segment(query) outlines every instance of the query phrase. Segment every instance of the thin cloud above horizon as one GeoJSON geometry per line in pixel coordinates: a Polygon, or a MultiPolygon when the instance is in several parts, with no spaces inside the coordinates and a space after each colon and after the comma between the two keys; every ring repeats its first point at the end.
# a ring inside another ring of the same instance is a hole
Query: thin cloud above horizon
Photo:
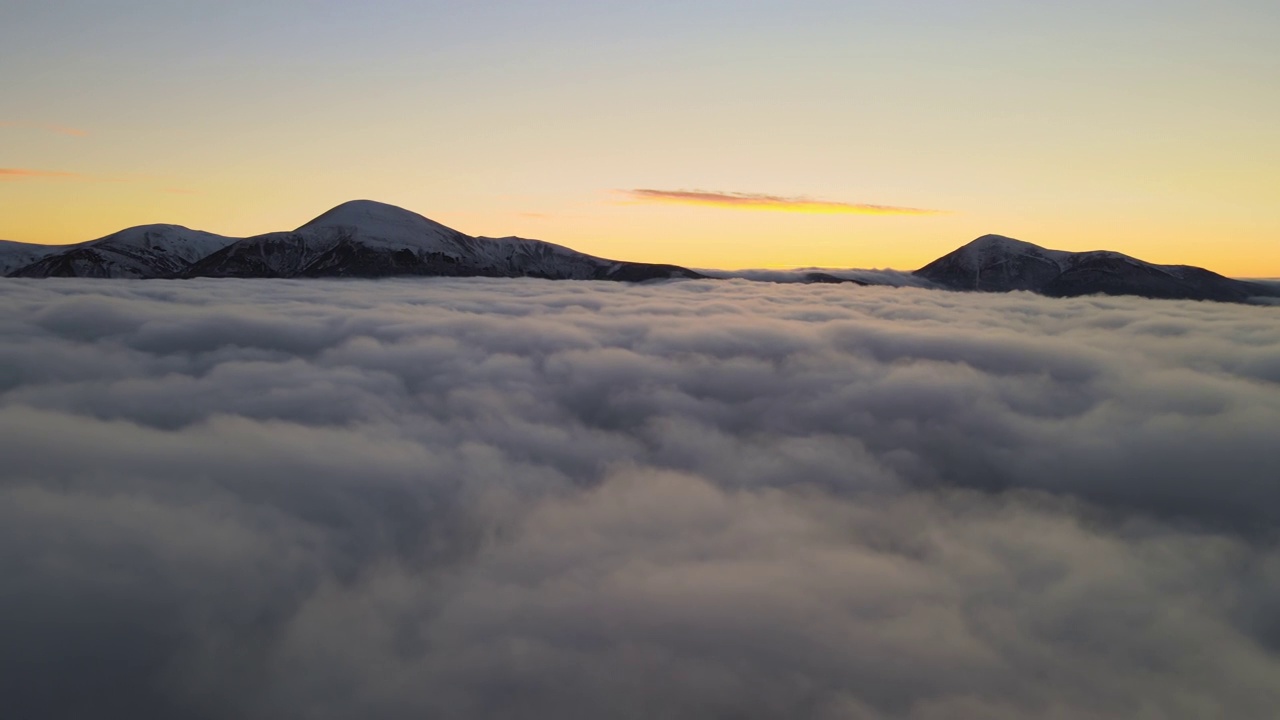
{"type": "MultiPolygon", "coordinates": [[[[69,181],[91,183],[146,183],[155,182],[157,178],[144,175],[125,176],[95,175],[76,172],[27,168],[0,168],[0,182],[17,182],[35,180],[69,181]]],[[[199,194],[198,190],[175,186],[157,188],[157,192],[168,194],[187,195],[199,194]]]]}
{"type": "Polygon", "coordinates": [[[13,181],[33,179],[68,179],[85,180],[91,178],[81,174],[72,172],[43,170],[26,168],[0,168],[0,181],[13,181]]]}
{"type": "Polygon", "coordinates": [[[74,137],[85,137],[89,135],[88,131],[77,128],[54,124],[29,123],[8,121],[6,122],[0,122],[0,128],[29,129],[34,129],[74,137]]]}
{"type": "Polygon", "coordinates": [[[783,196],[758,193],[693,190],[632,189],[619,191],[628,197],[634,203],[651,203],[693,205],[731,209],[760,210],[817,214],[906,215],[929,215],[944,214],[950,211],[888,205],[821,200],[796,196],[783,196]]]}

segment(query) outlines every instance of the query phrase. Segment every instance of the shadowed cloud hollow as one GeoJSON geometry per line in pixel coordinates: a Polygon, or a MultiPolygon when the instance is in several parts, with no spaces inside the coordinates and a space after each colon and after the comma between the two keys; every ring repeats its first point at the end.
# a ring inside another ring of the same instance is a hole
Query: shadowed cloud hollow
{"type": "Polygon", "coordinates": [[[0,283],[0,689],[11,717],[376,718],[1133,718],[1269,717],[1280,700],[1280,557],[1273,532],[1280,519],[1280,334],[1272,308],[1126,298],[1048,299],[1020,292],[996,295],[720,280],[638,286],[532,280],[206,281],[9,280],[0,283]]]}

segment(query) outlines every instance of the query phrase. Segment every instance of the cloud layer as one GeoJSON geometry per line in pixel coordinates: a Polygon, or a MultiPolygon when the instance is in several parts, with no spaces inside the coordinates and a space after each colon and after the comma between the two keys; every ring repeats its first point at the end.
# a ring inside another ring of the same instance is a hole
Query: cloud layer
{"type": "Polygon", "coordinates": [[[378,718],[1268,718],[1280,700],[1280,559],[1274,531],[1280,521],[1280,328],[1273,308],[1111,298],[1053,299],[885,288],[712,281],[643,286],[479,279],[366,282],[146,281],[3,281],[0,289],[0,694],[13,717],[378,718]]]}
{"type": "Polygon", "coordinates": [[[791,197],[754,193],[677,190],[634,189],[622,191],[632,202],[696,205],[731,209],[764,210],[820,214],[905,215],[928,215],[939,214],[945,211],[882,205],[816,200],[800,197],[791,197]]]}

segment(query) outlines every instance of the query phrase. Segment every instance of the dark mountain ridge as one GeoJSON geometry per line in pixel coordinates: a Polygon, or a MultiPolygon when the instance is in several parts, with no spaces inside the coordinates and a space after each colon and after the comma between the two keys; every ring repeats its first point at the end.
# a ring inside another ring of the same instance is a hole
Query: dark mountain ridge
{"type": "Polygon", "coordinates": [[[946,289],[992,292],[1024,290],[1055,297],[1070,297],[1095,294],[1130,295],[1161,299],[1186,299],[1228,302],[1248,302],[1251,298],[1277,296],[1277,290],[1269,285],[1232,279],[1201,268],[1183,265],[1157,265],[1112,251],[1071,252],[1051,250],[1000,235],[985,235],[917,270],[914,274],[946,289]]]}

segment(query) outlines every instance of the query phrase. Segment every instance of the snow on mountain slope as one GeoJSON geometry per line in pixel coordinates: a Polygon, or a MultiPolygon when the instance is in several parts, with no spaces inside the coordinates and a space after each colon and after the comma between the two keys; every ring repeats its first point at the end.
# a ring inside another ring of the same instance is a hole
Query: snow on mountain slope
{"type": "Polygon", "coordinates": [[[1033,244],[1004,236],[991,234],[983,236],[958,249],[953,255],[960,267],[976,271],[982,268],[1004,263],[1016,258],[1031,258],[1061,267],[1069,258],[1070,252],[1048,250],[1033,244]]]}
{"type": "Polygon", "coordinates": [[[569,279],[601,279],[629,264],[595,257],[574,251],[566,247],[547,242],[516,237],[492,238],[473,238],[469,246],[474,256],[488,266],[499,268],[515,274],[541,276],[562,276],[569,279]]]}
{"type": "Polygon", "coordinates": [[[1018,289],[1031,290],[1053,279],[1063,272],[1070,253],[1047,250],[1029,243],[997,235],[987,235],[979,238],[919,270],[915,273],[946,287],[971,290],[1006,291],[1018,289]]]}
{"type": "Polygon", "coordinates": [[[65,249],[65,246],[44,245],[0,240],[0,276],[5,276],[48,255],[65,249]]]}
{"type": "Polygon", "coordinates": [[[1154,298],[1210,300],[1244,302],[1252,297],[1270,295],[1270,289],[1258,284],[1230,279],[1198,267],[1156,265],[1113,251],[1070,252],[1050,250],[1025,242],[997,235],[983,236],[918,270],[915,274],[946,288],[998,292],[1025,290],[1053,296],[1074,296],[1094,294],[1135,295],[1154,298]]]}
{"type": "Polygon", "coordinates": [[[191,229],[177,225],[157,224],[130,228],[89,244],[98,249],[144,258],[157,253],[164,257],[177,258],[187,263],[194,262],[239,239],[191,229]]]}
{"type": "Polygon", "coordinates": [[[96,240],[69,246],[63,246],[31,263],[5,273],[18,277],[57,277],[141,278],[174,276],[184,271],[198,260],[236,241],[235,239],[173,225],[156,224],[129,228],[96,240]]]}
{"type": "Polygon", "coordinates": [[[84,244],[52,247],[0,241],[0,274],[18,277],[64,276],[118,278],[226,277],[248,278],[432,276],[471,276],[630,281],[701,277],[739,278],[780,282],[880,284],[989,291],[1027,290],[1055,297],[1103,293],[1257,303],[1258,298],[1280,298],[1280,288],[1273,285],[1233,280],[1197,267],[1154,265],[1110,250],[1076,253],[1048,249],[1001,235],[985,235],[912,273],[867,270],[713,271],[702,274],[679,266],[619,261],[595,257],[553,243],[516,237],[472,237],[405,209],[369,200],[344,202],[293,231],[268,233],[239,240],[174,225],[136,226],[84,244]]]}
{"type": "Polygon", "coordinates": [[[558,245],[519,238],[474,238],[399,207],[362,199],[341,204],[291,232],[274,232],[239,240],[171,225],[138,226],[86,243],[50,248],[12,243],[0,245],[0,267],[5,275],[28,277],[62,276],[144,278],[185,276],[248,277],[434,275],[528,276],[552,278],[639,280],[660,277],[697,276],[682,268],[618,262],[589,256],[558,245]]]}
{"type": "Polygon", "coordinates": [[[697,273],[673,266],[622,262],[598,258],[550,243],[513,237],[499,238],[472,237],[399,207],[359,199],[338,206],[289,233],[274,233],[242,239],[209,255],[190,267],[183,276],[244,277],[377,277],[399,275],[448,276],[535,277],[551,279],[600,279],[633,281],[678,277],[698,277],[697,273]]]}
{"type": "MultiPolygon", "coordinates": [[[[347,242],[355,242],[372,249],[409,250],[421,255],[439,256],[442,261],[456,266],[458,271],[471,274],[540,275],[582,279],[591,278],[612,262],[592,257],[552,243],[515,237],[494,238],[472,237],[402,208],[368,200],[356,200],[340,205],[299,228],[298,234],[311,233],[316,239],[333,241],[337,245],[347,242]]],[[[320,265],[315,270],[330,266],[325,259],[317,258],[320,265]]]]}
{"type": "Polygon", "coordinates": [[[356,200],[340,204],[297,229],[298,234],[336,235],[358,237],[366,243],[382,244],[388,247],[423,249],[437,251],[456,247],[457,239],[467,237],[459,232],[416,213],[388,204],[367,200],[356,200]]]}
{"type": "Polygon", "coordinates": [[[183,277],[251,277],[255,278],[288,277],[302,275],[311,264],[338,245],[340,239],[335,233],[310,231],[270,233],[247,238],[231,244],[201,259],[183,272],[183,277]]]}

